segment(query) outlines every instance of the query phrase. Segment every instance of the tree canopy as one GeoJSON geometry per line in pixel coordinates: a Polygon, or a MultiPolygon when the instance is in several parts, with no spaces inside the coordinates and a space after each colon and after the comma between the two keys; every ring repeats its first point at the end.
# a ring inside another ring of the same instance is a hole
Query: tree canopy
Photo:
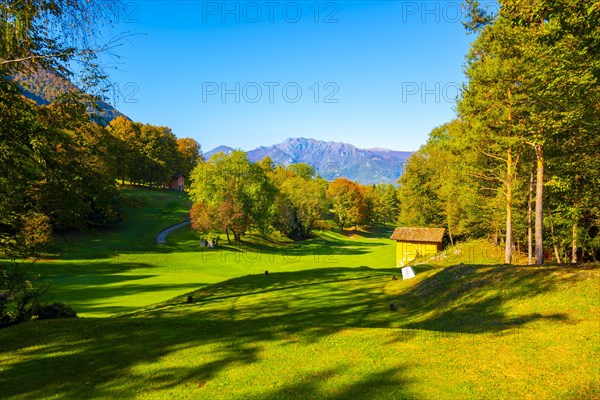
{"type": "Polygon", "coordinates": [[[487,236],[505,244],[505,262],[511,263],[513,250],[526,242],[531,257],[535,241],[535,262],[542,263],[546,254],[545,249],[552,248],[556,261],[581,257],[596,258],[599,250],[598,237],[600,214],[595,202],[600,174],[598,167],[598,136],[600,96],[598,51],[600,42],[599,6],[577,0],[544,0],[533,2],[502,0],[497,15],[486,15],[475,1],[467,1],[468,16],[466,27],[477,36],[471,46],[465,67],[467,80],[458,103],[458,118],[447,125],[434,129],[427,144],[412,156],[400,181],[401,223],[406,224],[447,226],[449,232],[461,237],[487,236]]]}

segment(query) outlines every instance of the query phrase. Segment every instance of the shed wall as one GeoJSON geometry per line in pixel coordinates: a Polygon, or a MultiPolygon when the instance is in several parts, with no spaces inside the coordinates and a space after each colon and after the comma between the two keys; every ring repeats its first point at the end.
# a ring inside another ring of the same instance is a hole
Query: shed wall
{"type": "Polygon", "coordinates": [[[396,252],[396,267],[403,267],[419,257],[425,256],[434,257],[441,248],[441,244],[432,242],[409,242],[397,241],[396,252]]]}

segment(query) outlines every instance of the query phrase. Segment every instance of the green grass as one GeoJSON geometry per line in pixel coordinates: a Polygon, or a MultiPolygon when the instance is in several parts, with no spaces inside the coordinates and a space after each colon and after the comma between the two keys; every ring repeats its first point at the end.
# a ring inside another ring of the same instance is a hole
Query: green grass
{"type": "Polygon", "coordinates": [[[482,241],[461,244],[415,266],[417,278],[406,281],[391,279],[400,272],[394,266],[394,245],[385,229],[352,234],[327,231],[299,245],[274,235],[268,239],[250,236],[240,245],[200,251],[196,234],[187,228],[170,235],[164,247],[153,243],[156,233],[184,218],[188,200],[174,192],[127,190],[126,195],[146,205],[131,209],[129,221],[103,233],[67,236],[58,240],[53,252],[57,258],[37,263],[35,269],[52,280],[56,301],[67,301],[86,317],[122,314],[112,318],[81,318],[73,320],[36,321],[0,330],[0,398],[79,398],[334,399],[459,399],[510,399],[517,398],[594,399],[600,397],[600,270],[597,265],[528,267],[498,265],[502,251],[482,241]],[[79,254],[67,249],[90,248],[79,254]],[[193,295],[194,303],[186,303],[188,293],[193,295]],[[388,309],[391,302],[398,306],[396,312],[388,309]]]}
{"type": "MultiPolygon", "coordinates": [[[[315,238],[297,244],[274,233],[268,240],[255,234],[245,237],[243,243],[228,245],[223,234],[220,249],[210,250],[199,248],[199,235],[188,227],[173,233],[167,238],[167,245],[156,245],[155,238],[160,231],[185,219],[190,203],[185,193],[169,191],[141,189],[122,189],[122,193],[136,206],[128,208],[128,219],[115,227],[98,232],[57,236],[56,242],[47,258],[36,263],[34,270],[51,283],[52,301],[65,301],[84,317],[104,317],[134,310],[141,307],[167,300],[187,291],[236,277],[265,272],[284,272],[343,266],[352,267],[388,268],[395,265],[395,243],[388,239],[392,228],[380,228],[372,232],[342,233],[333,230],[318,233],[315,238]]],[[[450,265],[461,262],[478,263],[497,263],[501,255],[495,247],[476,242],[462,245],[443,254],[437,262],[441,265],[450,265]]]]}
{"type": "Polygon", "coordinates": [[[393,281],[390,276],[398,270],[376,270],[368,268],[331,268],[241,277],[194,291],[194,304],[187,304],[185,295],[162,304],[116,318],[45,321],[32,322],[0,331],[0,396],[14,398],[196,398],[219,399],[339,399],[356,398],[409,399],[597,398],[599,391],[599,270],[597,266],[551,267],[465,266],[444,268],[424,264],[416,268],[418,275],[411,281],[393,281]],[[398,303],[399,311],[389,311],[388,302],[398,303]]]}
{"type": "Polygon", "coordinates": [[[187,227],[173,233],[167,238],[167,245],[157,245],[154,238],[162,229],[182,221],[186,216],[190,205],[185,193],[155,190],[123,189],[123,193],[138,206],[128,208],[128,220],[112,228],[98,232],[58,236],[49,256],[35,264],[35,271],[51,282],[52,300],[68,302],[82,317],[103,317],[134,310],[140,307],[167,300],[184,292],[235,277],[266,271],[279,272],[341,266],[367,266],[375,268],[387,268],[394,265],[394,243],[388,239],[388,231],[384,229],[375,232],[352,235],[331,231],[320,232],[315,238],[297,244],[276,234],[267,239],[254,235],[246,236],[241,244],[228,244],[223,234],[220,248],[212,250],[199,248],[199,235],[187,227]]]}

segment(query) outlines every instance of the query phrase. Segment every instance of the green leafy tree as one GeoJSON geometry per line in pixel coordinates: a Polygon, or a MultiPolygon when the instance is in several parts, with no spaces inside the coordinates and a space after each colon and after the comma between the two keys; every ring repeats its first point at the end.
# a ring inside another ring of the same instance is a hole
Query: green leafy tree
{"type": "Polygon", "coordinates": [[[111,50],[121,42],[125,35],[120,35],[107,40],[105,26],[111,24],[111,20],[122,10],[121,2],[114,0],[75,0],[66,2],[61,0],[5,0],[0,5],[0,72],[3,77],[40,68],[52,71],[71,78],[78,76],[80,85],[85,89],[95,86],[104,80],[106,75],[103,70],[99,57],[101,53],[112,55],[111,50]]]}
{"type": "Polygon", "coordinates": [[[140,137],[142,144],[141,150],[145,161],[145,166],[142,179],[152,187],[154,184],[161,185],[169,180],[172,174],[176,173],[180,162],[177,144],[177,139],[171,129],[167,127],[156,126],[145,124],[140,128],[140,137]]]}
{"type": "Polygon", "coordinates": [[[293,164],[287,167],[277,167],[270,176],[274,184],[278,189],[273,208],[273,226],[286,236],[295,240],[302,240],[309,237],[314,229],[318,229],[324,226],[324,218],[328,208],[328,203],[326,195],[326,186],[321,178],[315,178],[313,168],[305,164],[293,164]]]}
{"type": "Polygon", "coordinates": [[[49,216],[39,213],[32,212],[22,217],[22,225],[17,236],[18,253],[20,257],[34,257],[39,255],[41,251],[45,249],[52,241],[52,226],[49,216]]]}
{"type": "Polygon", "coordinates": [[[36,143],[38,134],[43,128],[38,119],[37,107],[33,103],[26,100],[21,96],[17,87],[9,81],[0,79],[0,150],[0,251],[14,245],[16,233],[20,224],[24,206],[27,201],[27,192],[38,175],[38,162],[33,155],[36,149],[32,144],[36,143]]]}
{"type": "Polygon", "coordinates": [[[179,158],[179,163],[174,172],[182,174],[188,178],[191,176],[191,173],[198,163],[202,158],[202,152],[200,144],[194,138],[177,138],[177,150],[179,158]]]}
{"type": "Polygon", "coordinates": [[[264,172],[268,174],[273,172],[275,170],[275,166],[273,161],[272,160],[269,156],[265,156],[258,164],[264,172]]]}
{"type": "Polygon", "coordinates": [[[443,224],[442,205],[437,193],[438,193],[440,184],[436,170],[436,166],[428,162],[429,158],[426,149],[422,148],[420,150],[412,154],[405,166],[405,170],[399,181],[399,199],[401,207],[398,223],[403,226],[413,226],[418,227],[435,226],[439,226],[443,224]]]}
{"type": "Polygon", "coordinates": [[[32,273],[34,262],[28,264],[13,262],[9,263],[0,263],[0,286],[3,290],[0,293],[0,328],[28,321],[33,317],[36,309],[47,294],[49,286],[47,282],[39,282],[39,277],[32,273]]]}
{"type": "Polygon", "coordinates": [[[240,241],[242,236],[253,226],[263,233],[267,231],[269,226],[271,205],[275,196],[275,190],[263,170],[259,165],[250,162],[243,151],[234,151],[228,155],[221,153],[213,155],[208,161],[199,163],[192,173],[192,185],[190,191],[190,195],[194,204],[191,217],[194,224],[204,230],[213,230],[217,232],[225,232],[229,241],[229,234],[232,233],[236,241],[240,241]],[[213,220],[210,224],[203,223],[207,215],[213,220]]]}
{"type": "MultiPolygon", "coordinates": [[[[487,23],[472,46],[467,71],[469,83],[459,107],[462,117],[471,124],[472,131],[480,131],[475,137],[480,140],[487,129],[495,134],[488,142],[494,146],[479,145],[493,158],[499,157],[503,148],[506,167],[503,178],[507,215],[507,238],[511,232],[509,223],[512,207],[512,187],[520,185],[515,178],[519,167],[508,162],[512,152],[513,160],[533,154],[535,161],[535,256],[537,264],[542,264],[544,256],[544,231],[550,228],[553,247],[556,243],[554,224],[544,224],[544,202],[549,199],[544,194],[549,166],[559,167],[550,182],[565,188],[560,176],[569,176],[571,163],[555,163],[547,157],[565,158],[568,154],[585,155],[594,139],[598,118],[596,111],[598,101],[598,28],[599,10],[597,6],[574,0],[524,2],[520,0],[503,0],[497,17],[487,23]],[[578,137],[578,143],[587,143],[582,146],[573,145],[572,137],[578,137]],[[503,124],[498,112],[507,115],[503,124]],[[529,145],[531,152],[523,150],[529,145]]],[[[579,216],[585,214],[587,206],[561,207],[554,202],[562,211],[561,219],[570,218],[576,247],[579,216]]],[[[550,209],[546,214],[556,220],[556,209],[550,209]]],[[[583,204],[581,195],[576,195],[574,203],[583,204]]],[[[507,239],[507,263],[509,250],[507,239]]]]}
{"type": "Polygon", "coordinates": [[[385,225],[390,224],[394,224],[398,218],[399,210],[398,192],[393,184],[380,184],[375,186],[374,190],[374,199],[373,212],[375,221],[382,223],[385,225]]]}
{"type": "Polygon", "coordinates": [[[111,135],[111,146],[113,158],[115,178],[121,179],[122,183],[126,180],[133,182],[136,174],[137,168],[142,162],[142,156],[139,150],[139,140],[140,132],[139,125],[121,115],[110,122],[106,129],[111,135]]]}
{"type": "Polygon", "coordinates": [[[328,197],[332,204],[336,222],[341,230],[351,226],[356,226],[364,221],[365,211],[366,207],[363,194],[359,185],[345,178],[338,178],[330,183],[327,193],[328,197]]]}
{"type": "MultiPolygon", "coordinates": [[[[596,111],[600,100],[598,79],[600,68],[600,61],[597,55],[600,48],[600,9],[598,5],[575,0],[541,1],[529,4],[515,0],[504,1],[502,16],[521,31],[533,33],[523,49],[532,67],[528,68],[527,91],[529,95],[528,106],[530,110],[528,144],[534,148],[536,157],[536,264],[543,262],[544,201],[550,201],[549,217],[553,220],[571,221],[564,228],[564,236],[571,235],[571,260],[576,261],[580,221],[587,225],[594,219],[585,218],[592,210],[587,200],[597,192],[586,183],[597,181],[597,171],[593,155],[595,147],[599,117],[596,111]],[[554,189],[547,196],[543,195],[547,183],[554,189]],[[552,195],[562,196],[565,190],[571,194],[558,201],[552,195]],[[587,179],[577,179],[583,176],[587,179]]],[[[557,255],[554,224],[550,224],[551,241],[557,255]]]]}

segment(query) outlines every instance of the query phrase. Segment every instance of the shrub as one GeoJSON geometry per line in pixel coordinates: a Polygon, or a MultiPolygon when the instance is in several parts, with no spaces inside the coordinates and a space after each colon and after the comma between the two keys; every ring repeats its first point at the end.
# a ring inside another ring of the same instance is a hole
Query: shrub
{"type": "Polygon", "coordinates": [[[0,263],[0,328],[16,324],[30,320],[34,312],[34,309],[38,307],[40,299],[47,294],[48,286],[46,283],[36,283],[36,277],[31,274],[27,265],[14,262],[9,264],[0,263]]]}
{"type": "Polygon", "coordinates": [[[49,304],[39,305],[35,308],[33,313],[35,317],[40,320],[50,319],[69,318],[77,318],[77,313],[69,306],[63,303],[56,302],[56,303],[49,304]]]}

